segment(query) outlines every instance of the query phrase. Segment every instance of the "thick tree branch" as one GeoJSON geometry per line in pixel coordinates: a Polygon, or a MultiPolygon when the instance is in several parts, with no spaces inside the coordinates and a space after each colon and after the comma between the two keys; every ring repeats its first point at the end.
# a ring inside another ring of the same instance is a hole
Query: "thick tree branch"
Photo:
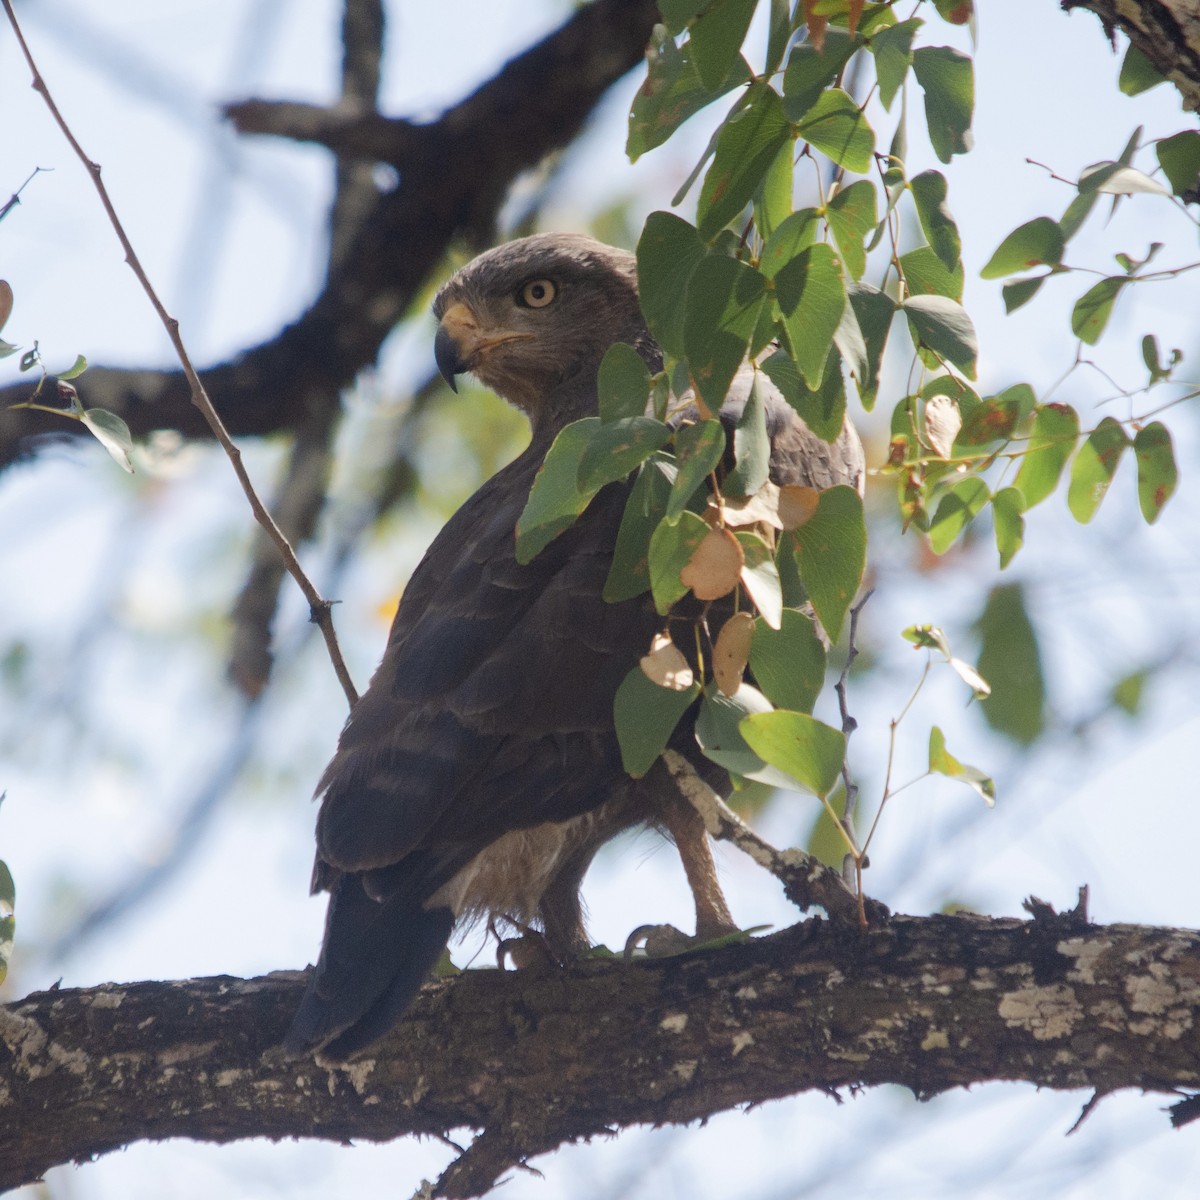
{"type": "Polygon", "coordinates": [[[54,1164],[88,1158],[136,1140],[183,1136],[217,1142],[252,1136],[385,1140],[409,1133],[440,1134],[469,1125],[486,1138],[448,1171],[438,1187],[447,1196],[480,1195],[509,1164],[564,1143],[635,1123],[685,1123],[735,1106],[803,1092],[896,1082],[923,1096],[987,1080],[1024,1080],[1042,1087],[1171,1091],[1200,1087],[1200,932],[1121,925],[1094,927],[1071,913],[1024,922],[967,916],[893,919],[865,932],[811,920],[770,938],[665,960],[585,962],[566,971],[474,972],[429,987],[376,1056],[340,1069],[281,1060],[276,1049],[298,999],[303,977],[289,972],[253,980],[222,978],[44,992],[0,1010],[0,1125],[10,1132],[0,1143],[0,1188],[34,1179],[54,1164]]]}
{"type": "Polygon", "coordinates": [[[1177,87],[1187,108],[1200,111],[1200,2],[1196,0],[1060,0],[1063,10],[1086,9],[1096,14],[1110,33],[1115,29],[1121,30],[1161,73],[1177,87]]]}
{"type": "MultiPolygon", "coordinates": [[[[408,308],[456,235],[484,238],[514,178],[575,138],[605,90],[640,60],[657,14],[655,0],[593,0],[554,33],[512,61],[491,80],[429,125],[419,126],[424,152],[401,175],[397,188],[380,196],[309,310],[271,340],[203,373],[206,386],[231,435],[258,435],[295,427],[311,409],[328,406],[361,369],[374,361],[384,338],[408,308]]],[[[211,436],[191,401],[182,372],[92,368],[79,383],[88,405],[119,413],[138,437],[158,429],[174,429],[189,437],[211,436]]],[[[78,425],[8,406],[27,397],[27,384],[0,389],[0,469],[31,448],[29,439],[41,434],[79,435],[78,425]]]]}

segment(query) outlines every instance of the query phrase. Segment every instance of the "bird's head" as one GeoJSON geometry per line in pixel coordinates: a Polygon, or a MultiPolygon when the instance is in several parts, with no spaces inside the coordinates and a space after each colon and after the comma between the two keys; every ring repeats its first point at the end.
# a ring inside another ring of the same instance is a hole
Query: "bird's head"
{"type": "Polygon", "coordinates": [[[638,304],[635,256],[581,235],[541,234],[507,243],[478,256],[455,274],[436,295],[433,308],[439,323],[434,349],[438,368],[453,388],[456,374],[468,372],[529,415],[535,427],[555,427],[596,411],[596,373],[607,348],[621,340],[637,347],[654,370],[661,364],[661,356],[646,329],[638,304]]]}

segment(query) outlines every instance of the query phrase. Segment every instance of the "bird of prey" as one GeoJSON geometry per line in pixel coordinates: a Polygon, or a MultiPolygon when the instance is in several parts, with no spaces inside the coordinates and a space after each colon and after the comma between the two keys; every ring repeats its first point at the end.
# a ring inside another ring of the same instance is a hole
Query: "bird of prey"
{"type": "MultiPolygon", "coordinates": [[[[597,411],[597,370],[606,351],[618,341],[636,348],[652,372],[664,361],[639,310],[635,256],[579,235],[542,234],[501,245],[469,262],[437,294],[436,362],[448,381],[467,371],[527,414],[533,434],[528,448],[466,501],[436,538],[405,589],[381,664],[350,716],[321,782],[313,890],[329,890],[330,900],[321,954],[285,1044],[289,1052],[342,1060],[384,1035],[403,1014],[459,924],[482,918],[537,938],[552,957],[564,961],[588,948],[580,897],[581,881],[599,847],[627,828],[646,823],[668,834],[678,847],[694,896],[699,937],[733,929],[701,820],[681,796],[661,760],[640,780],[624,772],[614,727],[613,695],[664,624],[648,594],[615,604],[601,598],[630,484],[612,483],[600,491],[577,521],[525,565],[516,560],[514,530],[540,466],[560,429],[597,411]]],[[[813,435],[777,391],[766,387],[774,482],[819,487],[862,482],[862,448],[849,425],[832,445],[813,435]]],[[[698,752],[692,712],[680,724],[670,742],[721,795],[730,792],[729,776],[698,752]]],[[[720,417],[731,427],[746,403],[754,370],[746,365],[735,379],[720,417]]]]}

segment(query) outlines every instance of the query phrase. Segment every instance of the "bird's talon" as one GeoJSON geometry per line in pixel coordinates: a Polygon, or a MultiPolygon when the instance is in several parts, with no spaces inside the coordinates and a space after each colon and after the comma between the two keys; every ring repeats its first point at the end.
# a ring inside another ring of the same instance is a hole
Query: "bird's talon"
{"type": "Polygon", "coordinates": [[[636,928],[628,937],[624,951],[624,959],[629,960],[634,958],[640,949],[647,958],[668,957],[682,953],[694,947],[696,940],[670,924],[647,924],[636,928]]]}
{"type": "Polygon", "coordinates": [[[506,958],[511,958],[514,969],[519,970],[535,966],[557,965],[557,961],[551,951],[543,935],[535,930],[528,930],[519,936],[499,940],[497,948],[497,965],[504,970],[506,958]]]}

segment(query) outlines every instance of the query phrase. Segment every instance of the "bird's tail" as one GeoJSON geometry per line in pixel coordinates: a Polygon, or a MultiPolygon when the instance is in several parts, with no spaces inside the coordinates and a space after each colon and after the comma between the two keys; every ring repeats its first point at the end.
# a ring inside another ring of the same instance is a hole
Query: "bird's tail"
{"type": "Polygon", "coordinates": [[[448,942],[455,918],[450,908],[425,909],[407,887],[378,900],[367,894],[360,874],[343,874],[332,888],[321,955],[284,1043],[285,1052],[296,1057],[320,1050],[324,1058],[345,1059],[387,1033],[409,1005],[448,942]]]}

